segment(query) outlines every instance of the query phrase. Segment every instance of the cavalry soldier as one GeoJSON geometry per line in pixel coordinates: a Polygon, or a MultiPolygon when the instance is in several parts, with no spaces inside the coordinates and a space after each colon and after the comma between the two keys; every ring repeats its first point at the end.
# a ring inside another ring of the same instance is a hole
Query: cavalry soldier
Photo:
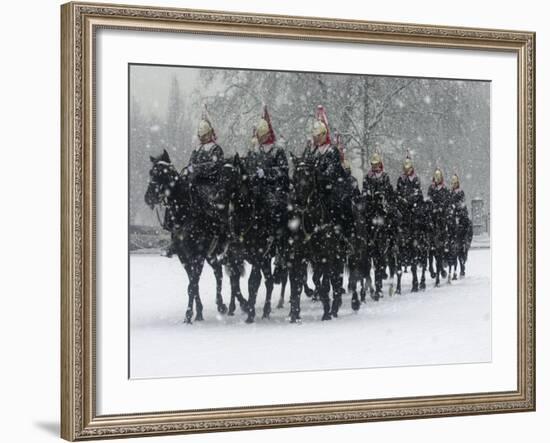
{"type": "Polygon", "coordinates": [[[216,135],[205,105],[198,127],[197,134],[200,143],[192,152],[188,166],[182,171],[182,175],[188,177],[191,186],[197,196],[195,202],[198,211],[205,216],[212,227],[214,233],[214,237],[209,249],[208,255],[212,254],[218,245],[221,237],[225,236],[226,227],[227,209],[218,202],[219,198],[218,182],[224,162],[224,154],[222,149],[216,142],[216,135]]]}
{"type": "Polygon", "coordinates": [[[364,178],[363,185],[363,193],[367,201],[367,206],[377,206],[381,208],[386,206],[393,201],[394,192],[393,191],[388,174],[384,171],[384,167],[381,155],[375,152],[370,158],[371,169],[364,178]]]}
{"type": "Polygon", "coordinates": [[[453,214],[451,202],[451,195],[449,189],[445,186],[443,173],[440,168],[436,168],[433,175],[432,182],[428,190],[428,197],[431,202],[432,214],[432,222],[434,231],[433,242],[430,254],[430,271],[432,278],[436,278],[436,285],[439,285],[439,273],[444,278],[448,277],[443,265],[448,264],[451,257],[450,243],[453,231],[453,214]],[[434,273],[432,261],[435,253],[438,271],[434,273]]]}
{"type": "Polygon", "coordinates": [[[423,201],[423,194],[421,189],[420,180],[416,174],[414,168],[412,161],[408,154],[403,164],[403,173],[398,177],[396,188],[396,196],[402,208],[406,211],[412,211],[415,207],[423,201]]]}
{"type": "Polygon", "coordinates": [[[412,266],[413,280],[412,292],[418,291],[418,284],[416,266],[420,263],[421,257],[420,238],[423,230],[421,213],[423,208],[423,194],[421,188],[420,180],[416,174],[414,168],[413,163],[408,153],[403,164],[403,173],[398,178],[396,186],[396,202],[401,212],[402,218],[399,252],[403,266],[412,266]]]}
{"type": "Polygon", "coordinates": [[[451,181],[450,197],[454,214],[453,221],[455,222],[452,242],[452,266],[454,267],[453,280],[457,279],[456,269],[457,267],[457,260],[460,264],[460,276],[464,278],[465,272],[465,265],[473,234],[473,228],[472,223],[469,217],[465,199],[465,194],[460,185],[460,181],[457,174],[453,174],[451,181]]]}
{"type": "Polygon", "coordinates": [[[460,186],[460,182],[459,178],[457,174],[453,174],[451,181],[451,198],[454,205],[455,209],[459,210],[465,207],[466,203],[465,202],[465,194],[460,186]]]}
{"type": "Polygon", "coordinates": [[[368,228],[369,247],[375,270],[375,294],[373,298],[377,301],[382,295],[382,280],[388,277],[385,271],[390,244],[390,206],[394,201],[394,192],[388,174],[384,171],[384,167],[381,155],[375,152],[370,158],[371,169],[364,178],[362,193],[365,204],[365,211],[368,228]]]}
{"type": "Polygon", "coordinates": [[[349,177],[343,167],[338,147],[331,142],[327,113],[323,106],[318,106],[312,130],[312,139],[304,151],[303,158],[306,163],[310,164],[315,172],[316,188],[322,211],[322,219],[318,220],[317,233],[322,243],[318,245],[320,262],[314,266],[322,277],[319,293],[324,309],[323,320],[327,320],[336,315],[341,304],[343,272],[346,244],[352,228],[350,224],[353,216],[346,209],[346,195],[348,195],[349,177]],[[331,309],[329,305],[329,293],[331,285],[333,292],[333,302],[331,309]]]}
{"type": "Polygon", "coordinates": [[[264,106],[263,113],[255,129],[255,144],[249,152],[249,170],[253,187],[256,191],[257,198],[262,210],[266,217],[263,222],[268,226],[271,238],[269,242],[275,242],[278,255],[282,252],[287,223],[287,205],[289,189],[289,182],[288,161],[284,149],[276,144],[276,137],[267,107],[264,106]]]}

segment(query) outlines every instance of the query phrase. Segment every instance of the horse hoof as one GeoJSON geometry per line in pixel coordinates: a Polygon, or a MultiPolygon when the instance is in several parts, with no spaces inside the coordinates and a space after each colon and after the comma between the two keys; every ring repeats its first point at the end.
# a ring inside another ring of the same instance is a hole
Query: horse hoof
{"type": "Polygon", "coordinates": [[[324,313],[321,320],[324,321],[331,320],[332,318],[330,313],[324,313]]]}
{"type": "Polygon", "coordinates": [[[351,304],[352,310],[357,311],[358,311],[360,307],[360,303],[358,299],[357,298],[353,298],[351,304]]]}
{"type": "Polygon", "coordinates": [[[191,310],[187,310],[186,312],[185,319],[185,323],[191,324],[192,323],[193,311],[191,310]]]}
{"type": "Polygon", "coordinates": [[[281,299],[278,303],[276,307],[277,309],[281,309],[284,308],[284,301],[281,299]]]}
{"type": "Polygon", "coordinates": [[[248,306],[248,305],[245,301],[244,303],[240,303],[240,308],[243,313],[247,313],[249,309],[248,306]]]}
{"type": "Polygon", "coordinates": [[[452,279],[453,280],[457,281],[455,280],[457,280],[457,275],[458,274],[454,273],[452,279]]]}
{"type": "Polygon", "coordinates": [[[196,316],[195,317],[195,321],[203,321],[204,319],[202,313],[203,312],[197,312],[196,316]]]}
{"type": "Polygon", "coordinates": [[[250,324],[255,322],[255,310],[253,307],[248,313],[247,320],[246,318],[245,322],[250,324]]]}
{"type": "Polygon", "coordinates": [[[399,287],[397,290],[396,288],[395,294],[400,295],[401,294],[401,290],[399,287]]]}
{"type": "Polygon", "coordinates": [[[430,275],[432,279],[435,279],[436,277],[436,273],[434,271],[430,271],[430,275]]]}
{"type": "Polygon", "coordinates": [[[413,286],[411,290],[412,293],[414,293],[418,292],[419,289],[418,286],[413,286]]]}
{"type": "Polygon", "coordinates": [[[442,278],[446,278],[447,277],[447,273],[443,268],[441,271],[441,276],[442,278]]]}
{"type": "Polygon", "coordinates": [[[221,314],[226,314],[228,310],[226,305],[223,303],[218,305],[218,312],[221,314]]]}
{"type": "Polygon", "coordinates": [[[229,308],[227,314],[229,316],[233,316],[235,312],[236,308],[235,304],[234,303],[230,303],[229,308]]]}

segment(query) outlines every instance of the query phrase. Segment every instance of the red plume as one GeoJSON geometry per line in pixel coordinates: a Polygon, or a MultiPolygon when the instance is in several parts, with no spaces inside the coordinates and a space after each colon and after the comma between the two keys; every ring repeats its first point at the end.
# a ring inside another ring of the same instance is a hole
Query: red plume
{"type": "Polygon", "coordinates": [[[267,121],[269,129],[269,136],[265,142],[263,143],[266,144],[273,144],[276,140],[275,132],[274,132],[271,121],[270,115],[267,108],[267,105],[264,105],[263,114],[262,118],[267,121]]]}
{"type": "Polygon", "coordinates": [[[328,118],[325,110],[323,106],[318,104],[316,112],[316,119],[322,122],[325,126],[327,130],[326,139],[326,143],[330,144],[331,143],[329,126],[328,122],[328,118]]]}
{"type": "Polygon", "coordinates": [[[203,107],[202,118],[201,116],[202,120],[203,120],[207,121],[212,129],[212,133],[211,140],[209,140],[213,142],[216,141],[217,137],[215,132],[214,127],[211,122],[207,108],[206,102],[203,107]]]}
{"type": "Polygon", "coordinates": [[[341,135],[339,132],[335,132],[336,145],[337,145],[339,153],[340,160],[342,164],[344,163],[345,159],[345,147],[342,140],[341,135]]]}

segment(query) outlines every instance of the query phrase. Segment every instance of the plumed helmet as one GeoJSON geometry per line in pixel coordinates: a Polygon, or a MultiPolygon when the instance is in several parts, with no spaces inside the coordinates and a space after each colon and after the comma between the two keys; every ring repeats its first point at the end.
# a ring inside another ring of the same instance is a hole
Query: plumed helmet
{"type": "Polygon", "coordinates": [[[377,165],[382,164],[382,158],[380,154],[376,152],[374,153],[373,153],[370,159],[370,163],[372,166],[376,166],[377,165]]]}
{"type": "Polygon", "coordinates": [[[330,139],[328,119],[325,109],[322,105],[318,105],[316,111],[315,120],[313,124],[312,131],[312,135],[315,137],[323,135],[326,135],[326,143],[330,143],[330,139]]]}
{"type": "Polygon", "coordinates": [[[216,140],[215,132],[209,116],[206,104],[205,103],[203,110],[201,120],[200,120],[197,132],[198,136],[202,139],[210,135],[210,139],[213,141],[216,140]]]}
{"type": "Polygon", "coordinates": [[[255,135],[259,142],[262,139],[264,144],[273,144],[276,139],[275,133],[272,126],[271,118],[266,105],[264,105],[262,115],[259,121],[256,126],[255,135]]]}
{"type": "Polygon", "coordinates": [[[312,134],[315,136],[323,135],[327,133],[327,131],[328,131],[326,126],[322,121],[316,120],[313,124],[312,130],[312,134]]]}
{"type": "Polygon", "coordinates": [[[413,163],[411,159],[407,156],[403,163],[403,170],[405,174],[407,174],[411,173],[414,169],[413,163]]]}
{"type": "Polygon", "coordinates": [[[451,179],[451,185],[453,188],[457,188],[461,185],[460,184],[459,178],[457,174],[453,174],[452,178],[451,179]]]}
{"type": "Polygon", "coordinates": [[[443,180],[444,178],[442,170],[440,168],[436,168],[433,175],[433,181],[435,184],[439,184],[443,183],[443,180]]]}
{"type": "Polygon", "coordinates": [[[256,129],[257,136],[261,138],[262,137],[269,133],[269,125],[267,121],[265,119],[261,118],[258,123],[256,129]]]}
{"type": "Polygon", "coordinates": [[[198,131],[198,135],[199,137],[203,137],[207,135],[213,131],[213,129],[209,121],[203,119],[199,122],[198,131]]]}

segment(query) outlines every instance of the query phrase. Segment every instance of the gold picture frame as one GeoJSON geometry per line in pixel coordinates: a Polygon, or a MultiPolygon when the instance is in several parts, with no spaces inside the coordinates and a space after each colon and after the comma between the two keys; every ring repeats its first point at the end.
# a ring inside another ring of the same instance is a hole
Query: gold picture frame
{"type": "Polygon", "coordinates": [[[527,411],[535,411],[535,34],[531,32],[372,22],[349,20],[270,15],[72,2],[61,6],[62,146],[61,207],[61,287],[61,436],[69,441],[102,438],[219,431],[328,424],[527,411]],[[95,32],[100,28],[275,38],[417,46],[433,48],[455,48],[510,52],[517,55],[518,89],[517,105],[518,119],[517,149],[518,163],[518,258],[517,316],[518,335],[517,352],[518,372],[517,389],[513,391],[373,400],[314,403],[135,414],[100,416],[96,415],[95,360],[95,175],[94,157],[95,129],[95,99],[94,42],[95,32]]]}

